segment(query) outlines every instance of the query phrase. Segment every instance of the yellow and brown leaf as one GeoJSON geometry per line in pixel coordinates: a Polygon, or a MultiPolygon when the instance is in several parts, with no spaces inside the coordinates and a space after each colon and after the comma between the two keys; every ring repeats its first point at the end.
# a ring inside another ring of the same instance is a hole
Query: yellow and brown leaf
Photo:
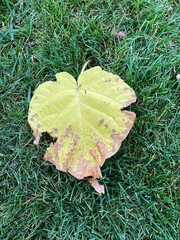
{"type": "Polygon", "coordinates": [[[105,160],[115,154],[118,150],[122,142],[128,134],[134,123],[135,113],[123,110],[121,110],[137,100],[134,91],[121,79],[117,75],[104,71],[99,67],[95,67],[81,73],[77,81],[69,74],[64,72],[56,74],[57,82],[48,81],[42,84],[36,89],[30,104],[29,110],[28,121],[34,133],[35,139],[34,143],[38,145],[42,132],[48,132],[52,137],[57,138],[56,143],[52,143],[45,153],[44,159],[54,163],[57,169],[71,174],[75,177],[79,179],[86,177],[92,177],[89,181],[98,192],[104,192],[103,187],[95,180],[102,177],[100,168],[103,164],[105,160]]]}

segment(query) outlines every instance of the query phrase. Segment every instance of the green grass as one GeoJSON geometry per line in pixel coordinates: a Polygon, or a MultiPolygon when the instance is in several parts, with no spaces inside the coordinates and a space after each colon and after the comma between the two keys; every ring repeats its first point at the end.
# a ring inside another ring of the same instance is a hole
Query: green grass
{"type": "Polygon", "coordinates": [[[1,18],[0,95],[0,202],[0,239],[40,239],[117,240],[175,240],[180,239],[179,226],[180,207],[178,201],[180,194],[178,189],[179,177],[179,139],[180,119],[178,114],[180,86],[176,76],[180,72],[179,37],[180,18],[178,6],[178,1],[163,0],[151,1],[144,0],[100,1],[82,1],[32,0],[26,1],[2,0],[0,14],[1,18]],[[137,113],[137,118],[134,127],[116,155],[107,161],[102,168],[104,179],[99,181],[105,185],[106,193],[101,196],[94,191],[86,180],[79,181],[68,174],[57,171],[53,165],[42,160],[45,149],[48,145],[48,139],[44,137],[38,150],[33,144],[33,137],[30,127],[27,122],[27,117],[29,102],[36,87],[44,81],[55,79],[54,74],[61,71],[66,71],[77,77],[83,65],[89,59],[93,60],[90,66],[100,65],[106,70],[119,75],[135,90],[138,100],[129,109],[137,113]],[[127,32],[127,38],[122,41],[114,41],[113,33],[121,30],[127,32]]]}

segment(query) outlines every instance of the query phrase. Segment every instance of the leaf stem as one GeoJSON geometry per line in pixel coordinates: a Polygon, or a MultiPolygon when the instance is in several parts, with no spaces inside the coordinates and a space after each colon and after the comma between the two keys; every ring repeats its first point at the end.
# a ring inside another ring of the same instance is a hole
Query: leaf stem
{"type": "Polygon", "coordinates": [[[87,61],[83,66],[82,71],[81,69],[81,74],[82,74],[87,66],[91,61],[91,59],[87,61]]]}

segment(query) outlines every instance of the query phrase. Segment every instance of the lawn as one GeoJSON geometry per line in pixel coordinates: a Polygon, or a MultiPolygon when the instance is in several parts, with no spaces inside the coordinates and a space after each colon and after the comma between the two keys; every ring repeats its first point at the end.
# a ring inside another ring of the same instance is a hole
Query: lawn
{"type": "Polygon", "coordinates": [[[5,240],[20,239],[101,240],[180,240],[179,224],[180,208],[179,176],[180,156],[179,152],[180,132],[180,118],[178,114],[178,109],[180,101],[180,83],[176,76],[180,73],[180,39],[179,35],[180,23],[180,17],[177,0],[149,0],[80,1],[36,0],[18,1],[1,0],[0,7],[1,48],[0,63],[0,200],[0,239],[5,240]],[[38,149],[34,144],[32,132],[27,120],[29,103],[35,89],[43,82],[55,79],[55,73],[62,71],[66,71],[77,78],[85,62],[92,59],[87,68],[98,65],[105,70],[118,75],[135,90],[138,100],[127,109],[135,112],[137,116],[134,126],[118,152],[105,163],[102,168],[102,173],[105,178],[99,181],[105,185],[105,194],[101,195],[95,192],[86,180],[78,180],[66,173],[60,172],[50,163],[42,159],[50,140],[46,134],[43,138],[38,149]],[[114,39],[114,33],[120,31],[126,32],[126,38],[120,41],[114,39]]]}

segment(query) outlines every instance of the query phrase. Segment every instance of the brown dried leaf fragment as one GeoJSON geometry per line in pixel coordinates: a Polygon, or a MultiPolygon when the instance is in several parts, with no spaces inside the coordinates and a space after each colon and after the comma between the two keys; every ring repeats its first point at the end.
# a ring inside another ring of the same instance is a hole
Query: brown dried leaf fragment
{"type": "Polygon", "coordinates": [[[120,31],[120,32],[114,34],[114,38],[117,40],[122,40],[126,38],[126,33],[124,31],[120,31]]]}

